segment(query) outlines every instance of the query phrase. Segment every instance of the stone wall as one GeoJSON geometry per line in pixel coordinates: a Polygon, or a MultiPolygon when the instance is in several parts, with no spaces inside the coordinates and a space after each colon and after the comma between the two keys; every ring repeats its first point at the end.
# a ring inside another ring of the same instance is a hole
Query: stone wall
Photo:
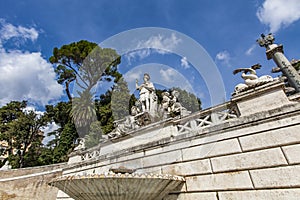
{"type": "Polygon", "coordinates": [[[62,176],[97,174],[107,173],[109,169],[123,167],[135,169],[137,173],[170,174],[185,177],[185,182],[183,186],[170,193],[164,200],[231,200],[276,199],[296,200],[300,195],[300,102],[291,101],[285,96],[282,90],[282,83],[272,83],[233,97],[231,101],[180,119],[171,119],[144,127],[132,132],[128,135],[117,140],[107,141],[92,149],[73,153],[69,160],[68,165],[51,166],[7,171],[1,171],[0,180],[0,199],[45,199],[72,200],[65,193],[47,185],[52,178],[62,176]],[[232,106],[236,106],[237,110],[236,115],[232,114],[232,106]]]}
{"type": "Polygon", "coordinates": [[[175,138],[168,140],[162,140],[156,144],[147,148],[135,149],[134,152],[84,164],[64,171],[64,175],[98,173],[106,173],[110,168],[123,166],[129,168],[137,169],[137,173],[156,173],[180,175],[185,177],[186,181],[184,187],[168,196],[167,200],[176,199],[240,199],[297,199],[300,195],[300,158],[299,154],[300,146],[300,105],[283,107],[279,114],[273,110],[255,115],[229,121],[223,126],[223,130],[214,131],[212,127],[205,130],[201,133],[196,133],[180,138],[175,138]]]}
{"type": "Polygon", "coordinates": [[[167,199],[219,199],[223,200],[244,199],[297,199],[300,194],[300,160],[299,153],[300,147],[299,120],[299,110],[288,118],[277,118],[269,122],[250,125],[249,127],[242,128],[233,132],[222,133],[223,136],[208,144],[199,143],[194,147],[182,149],[182,159],[183,163],[174,164],[162,167],[162,173],[168,172],[180,174],[186,177],[186,186],[181,193],[170,195],[167,199]],[[203,156],[199,156],[203,150],[208,145],[214,146],[208,153],[203,156]],[[194,165],[199,167],[192,170],[188,169],[194,165]],[[285,127],[277,127],[281,124],[285,124],[285,127]]]}
{"type": "MultiPolygon", "coordinates": [[[[282,96],[281,86],[275,84],[270,87],[272,99],[263,94],[259,96],[261,103],[255,102],[257,112],[247,110],[246,106],[250,108],[258,89],[235,102],[240,110],[246,110],[237,118],[227,119],[211,125],[208,120],[212,115],[201,115],[210,112],[206,111],[179,120],[167,121],[159,125],[155,125],[132,135],[115,143],[105,144],[97,149],[76,155],[71,159],[74,165],[64,169],[63,176],[107,173],[110,168],[124,167],[137,170],[136,173],[147,173],[179,175],[184,177],[186,181],[184,185],[171,193],[163,200],[188,200],[203,199],[207,200],[280,199],[298,199],[300,195],[300,103],[291,102],[286,98],[279,98],[281,102],[276,102],[276,96],[282,96]],[[182,132],[182,127],[188,130],[182,132]],[[208,126],[199,126],[206,123],[208,126]]],[[[68,199],[66,195],[58,196],[58,199],[68,199]]],[[[267,90],[264,86],[261,90],[267,90]]]]}
{"type": "Polygon", "coordinates": [[[54,178],[58,177],[62,175],[62,168],[67,164],[63,162],[63,164],[46,166],[21,169],[0,171],[0,199],[3,200],[55,200],[57,196],[58,189],[48,186],[48,182],[54,178]]]}

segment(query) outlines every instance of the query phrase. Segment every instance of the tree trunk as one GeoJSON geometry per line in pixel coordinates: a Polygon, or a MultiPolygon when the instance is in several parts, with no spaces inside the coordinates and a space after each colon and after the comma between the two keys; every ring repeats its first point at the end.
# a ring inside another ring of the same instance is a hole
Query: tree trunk
{"type": "Polygon", "coordinates": [[[69,87],[70,81],[67,81],[66,84],[66,89],[65,90],[67,94],[68,98],[70,102],[72,101],[72,97],[70,91],[69,92],[69,87]]]}

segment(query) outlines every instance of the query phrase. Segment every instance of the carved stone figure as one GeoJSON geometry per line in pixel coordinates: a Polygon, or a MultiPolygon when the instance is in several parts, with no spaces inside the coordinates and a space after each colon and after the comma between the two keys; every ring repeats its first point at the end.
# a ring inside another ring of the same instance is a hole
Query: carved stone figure
{"type": "Polygon", "coordinates": [[[132,106],[131,109],[131,115],[134,116],[140,113],[141,112],[138,106],[139,105],[134,105],[136,106],[132,106]]]}
{"type": "Polygon", "coordinates": [[[249,87],[253,87],[257,85],[273,81],[273,79],[272,77],[268,75],[263,75],[265,76],[258,77],[256,73],[256,69],[260,69],[261,67],[261,65],[259,64],[255,64],[257,65],[254,65],[249,68],[239,68],[233,71],[233,73],[234,75],[240,72],[242,72],[242,73],[241,77],[243,78],[245,83],[241,83],[236,86],[234,91],[235,93],[236,94],[249,88],[249,87]]]}
{"type": "Polygon", "coordinates": [[[149,124],[153,122],[154,122],[153,119],[148,112],[143,112],[141,113],[140,113],[134,116],[134,118],[138,126],[144,126],[149,124]]]}
{"type": "Polygon", "coordinates": [[[112,139],[120,137],[128,134],[128,132],[142,126],[145,126],[151,123],[158,121],[162,119],[166,119],[172,117],[184,116],[190,113],[178,102],[179,92],[175,90],[171,91],[171,95],[167,92],[162,93],[162,101],[160,106],[157,105],[158,99],[155,90],[154,84],[150,82],[150,78],[149,74],[145,73],[143,79],[144,77],[144,83],[140,85],[138,84],[138,80],[136,80],[136,87],[140,92],[140,98],[135,103],[135,105],[130,108],[131,116],[128,116],[123,119],[114,122],[115,129],[110,133],[109,132],[108,137],[112,139]]]}
{"type": "Polygon", "coordinates": [[[174,116],[180,115],[182,105],[181,107],[181,105],[178,101],[179,93],[178,91],[174,90],[172,92],[171,91],[172,97],[170,101],[169,112],[173,114],[171,115],[176,115],[174,116]]]}
{"type": "Polygon", "coordinates": [[[9,164],[9,161],[6,161],[4,165],[0,168],[0,170],[8,170],[12,168],[9,164]]]}
{"type": "Polygon", "coordinates": [[[136,120],[134,116],[128,116],[123,119],[115,121],[114,122],[115,129],[110,133],[108,135],[109,138],[115,138],[121,136],[126,135],[128,131],[136,129],[138,127],[139,127],[136,120]]]}
{"type": "Polygon", "coordinates": [[[148,112],[155,107],[154,102],[155,100],[156,102],[155,88],[152,82],[150,82],[150,75],[146,73],[144,75],[144,83],[140,85],[138,85],[138,80],[136,80],[136,89],[140,91],[140,96],[139,101],[141,102],[142,106],[142,111],[144,112],[148,112]]]}
{"type": "Polygon", "coordinates": [[[79,143],[77,147],[74,148],[74,151],[84,150],[85,148],[85,139],[84,138],[80,138],[79,140],[78,138],[78,143],[79,143]]]}
{"type": "Polygon", "coordinates": [[[158,110],[160,117],[164,118],[162,119],[167,119],[169,116],[170,102],[171,98],[169,92],[163,92],[162,95],[162,100],[160,105],[159,106],[158,110]]]}
{"type": "Polygon", "coordinates": [[[170,96],[169,92],[163,92],[162,95],[162,99],[160,107],[160,109],[159,109],[161,113],[160,114],[164,120],[165,119],[171,117],[185,116],[186,115],[192,113],[189,111],[187,111],[187,109],[183,107],[179,101],[178,100],[180,94],[177,90],[173,90],[170,96]]]}
{"type": "Polygon", "coordinates": [[[162,96],[161,106],[164,111],[168,111],[169,107],[169,105],[171,98],[170,100],[170,96],[169,92],[164,92],[163,91],[162,96]]]}

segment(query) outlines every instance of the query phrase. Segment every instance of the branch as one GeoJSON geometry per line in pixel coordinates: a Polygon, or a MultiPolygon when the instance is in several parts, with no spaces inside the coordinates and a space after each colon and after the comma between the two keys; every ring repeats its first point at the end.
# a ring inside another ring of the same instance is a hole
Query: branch
{"type": "Polygon", "coordinates": [[[80,75],[76,69],[75,71],[75,69],[69,62],[65,65],[68,67],[72,70],[73,70],[76,75],[77,76],[78,76],[83,83],[88,87],[88,85],[80,75]]]}

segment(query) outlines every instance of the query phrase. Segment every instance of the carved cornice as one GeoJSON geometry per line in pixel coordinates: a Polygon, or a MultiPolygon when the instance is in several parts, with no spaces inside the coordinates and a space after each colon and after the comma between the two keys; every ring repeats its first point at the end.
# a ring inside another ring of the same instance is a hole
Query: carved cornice
{"type": "Polygon", "coordinates": [[[278,46],[266,51],[266,55],[268,60],[272,59],[273,55],[277,52],[279,52],[284,53],[283,49],[283,45],[279,44],[281,45],[278,45],[278,46]]]}

